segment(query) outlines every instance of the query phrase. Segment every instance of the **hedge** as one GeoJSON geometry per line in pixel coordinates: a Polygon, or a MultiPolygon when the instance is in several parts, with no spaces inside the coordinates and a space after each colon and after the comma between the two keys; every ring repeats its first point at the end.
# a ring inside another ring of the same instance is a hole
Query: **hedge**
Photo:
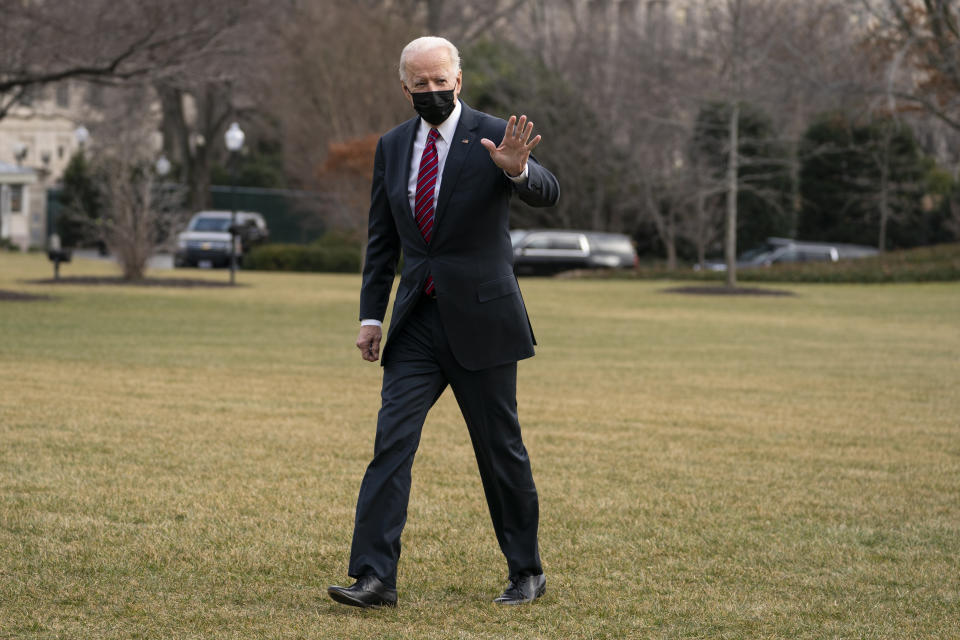
{"type": "MultiPolygon", "coordinates": [[[[960,281],[960,244],[953,243],[888,252],[876,256],[832,262],[818,262],[779,264],[768,267],[741,268],[737,270],[737,280],[743,282],[847,283],[872,283],[960,281]]],[[[614,272],[595,272],[581,271],[566,275],[576,277],[593,278],[600,277],[716,281],[724,280],[725,272],[695,271],[691,267],[668,270],[664,268],[647,267],[634,270],[625,270],[614,272]]]]}
{"type": "Polygon", "coordinates": [[[277,271],[357,273],[361,271],[361,258],[359,250],[353,247],[286,244],[268,244],[254,248],[243,259],[243,267],[250,270],[277,271]]]}

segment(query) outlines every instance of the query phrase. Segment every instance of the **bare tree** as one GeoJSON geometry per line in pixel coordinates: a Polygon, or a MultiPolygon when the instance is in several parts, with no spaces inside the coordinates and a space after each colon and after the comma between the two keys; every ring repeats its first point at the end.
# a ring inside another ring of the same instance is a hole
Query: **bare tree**
{"type": "Polygon", "coordinates": [[[4,3],[0,23],[0,119],[34,87],[70,78],[110,84],[165,74],[191,64],[215,52],[229,51],[236,45],[230,38],[230,29],[255,0],[196,2],[192,0],[58,0],[57,2],[21,1],[4,3]]]}
{"type": "Polygon", "coordinates": [[[885,66],[888,81],[885,91],[897,99],[923,109],[955,130],[960,130],[960,8],[954,0],[862,0],[862,9],[869,12],[875,20],[868,39],[880,63],[885,66]]]}
{"type": "Polygon", "coordinates": [[[134,87],[148,93],[152,85],[162,107],[165,150],[179,171],[179,178],[189,186],[189,201],[193,209],[204,207],[208,198],[211,163],[223,150],[209,144],[222,134],[228,118],[235,113],[232,86],[243,84],[237,80],[256,67],[257,54],[263,55],[267,39],[260,37],[264,25],[281,13],[277,8],[268,12],[266,0],[73,0],[53,2],[6,2],[0,29],[0,118],[36,86],[75,77],[92,83],[134,87]]]}
{"type": "Polygon", "coordinates": [[[211,165],[214,158],[224,155],[219,142],[233,113],[230,90],[226,83],[210,80],[198,80],[188,83],[174,83],[167,80],[157,81],[154,87],[160,102],[162,113],[161,129],[163,133],[164,151],[168,158],[179,167],[179,177],[188,187],[187,202],[190,209],[199,210],[206,206],[209,196],[211,165]]]}
{"type": "Polygon", "coordinates": [[[241,121],[251,141],[259,131],[268,130],[268,135],[276,135],[270,122],[272,77],[271,61],[281,51],[275,33],[296,18],[294,6],[267,6],[266,0],[246,0],[241,10],[235,12],[229,27],[229,38],[233,44],[229,48],[209,51],[204,57],[154,76],[153,85],[161,106],[164,151],[177,170],[179,179],[188,186],[187,202],[192,210],[202,209],[208,205],[212,167],[215,163],[225,161],[226,153],[221,138],[231,121],[241,121]]]}
{"type": "Polygon", "coordinates": [[[692,243],[696,252],[697,263],[701,268],[705,266],[707,249],[719,238],[725,211],[718,205],[715,195],[723,190],[722,184],[718,183],[698,159],[693,159],[687,170],[685,183],[690,203],[688,214],[681,219],[678,234],[692,243]]]}
{"type": "Polygon", "coordinates": [[[262,98],[257,103],[278,125],[285,152],[286,171],[293,183],[302,188],[318,188],[317,177],[331,144],[386,131],[414,113],[401,97],[396,63],[402,47],[411,37],[412,25],[374,3],[361,3],[350,0],[332,0],[324,3],[302,3],[295,9],[292,20],[285,24],[277,24],[272,34],[278,49],[266,54],[266,72],[257,92],[262,98]]]}
{"type": "MultiPolygon", "coordinates": [[[[627,98],[623,109],[635,117],[626,127],[631,149],[654,145],[654,152],[640,152],[642,171],[650,172],[666,185],[682,185],[660,190],[677,194],[676,227],[670,235],[691,241],[701,263],[718,233],[703,226],[715,223],[719,205],[724,209],[723,243],[729,286],[736,286],[737,236],[742,227],[740,205],[744,193],[763,202],[779,218],[789,218],[791,230],[796,228],[800,204],[798,141],[809,115],[829,102],[837,91],[828,81],[842,78],[827,70],[836,58],[831,53],[842,45],[850,49],[850,42],[835,35],[848,16],[834,0],[816,0],[798,5],[776,0],[726,0],[687,9],[686,23],[673,24],[670,31],[660,27],[669,14],[647,10],[645,30],[635,33],[621,29],[619,40],[629,46],[622,52],[618,75],[626,74],[631,80],[618,82],[627,98]],[[714,166],[709,166],[695,153],[690,153],[690,141],[697,136],[697,114],[715,105],[725,105],[723,121],[708,135],[721,143],[711,154],[714,166]],[[775,114],[777,128],[760,139],[741,126],[745,105],[775,114]],[[651,139],[642,133],[650,125],[675,132],[673,136],[651,139]],[[649,164],[649,159],[662,157],[670,159],[649,164]],[[741,150],[747,148],[754,150],[748,157],[741,150]],[[790,176],[780,186],[780,176],[790,176]],[[783,191],[789,182],[789,195],[783,191]]],[[[654,218],[658,231],[667,228],[657,220],[658,210],[647,211],[641,215],[654,218]]],[[[851,55],[837,56],[849,61],[851,55]]]]}
{"type": "Polygon", "coordinates": [[[160,188],[155,179],[154,166],[156,155],[153,121],[149,113],[149,93],[135,88],[118,93],[118,98],[110,115],[110,125],[97,131],[93,174],[99,186],[102,215],[94,221],[102,238],[121,266],[125,280],[139,280],[144,277],[148,261],[155,251],[158,239],[163,238],[185,221],[186,216],[181,206],[182,193],[160,188]]]}
{"type": "Polygon", "coordinates": [[[715,97],[729,106],[728,113],[726,152],[726,209],[724,251],[726,266],[726,286],[736,287],[738,195],[740,187],[740,154],[741,142],[739,129],[742,104],[756,95],[755,89],[769,74],[770,53],[779,34],[785,27],[781,0],[724,0],[713,5],[708,9],[707,22],[710,26],[708,43],[715,57],[718,83],[714,87],[715,97]]]}
{"type": "Polygon", "coordinates": [[[375,152],[378,141],[378,134],[371,134],[363,137],[339,143],[331,143],[326,160],[318,172],[318,178],[325,191],[336,198],[337,206],[333,213],[332,225],[360,241],[365,237],[370,187],[372,177],[375,152]]]}
{"type": "Polygon", "coordinates": [[[480,39],[488,37],[495,31],[506,35],[511,41],[517,33],[518,22],[522,22],[524,6],[531,4],[531,0],[474,0],[468,3],[453,3],[443,0],[366,0],[366,8],[390,15],[392,19],[402,21],[410,26],[412,35],[437,35],[447,37],[459,47],[465,47],[480,39]]]}

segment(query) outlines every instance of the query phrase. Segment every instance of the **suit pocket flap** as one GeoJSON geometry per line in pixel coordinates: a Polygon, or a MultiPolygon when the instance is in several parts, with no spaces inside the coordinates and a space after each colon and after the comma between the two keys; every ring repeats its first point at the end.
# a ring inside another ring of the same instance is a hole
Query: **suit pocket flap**
{"type": "Polygon", "coordinates": [[[478,301],[484,302],[519,292],[519,287],[515,276],[511,275],[480,284],[477,289],[478,301]]]}

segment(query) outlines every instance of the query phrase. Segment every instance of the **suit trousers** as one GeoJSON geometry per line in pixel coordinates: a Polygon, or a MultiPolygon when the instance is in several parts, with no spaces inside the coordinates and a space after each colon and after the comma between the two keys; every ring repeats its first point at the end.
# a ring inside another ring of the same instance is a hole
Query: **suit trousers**
{"type": "Polygon", "coordinates": [[[348,575],[355,578],[373,574],[390,587],[395,587],[401,535],[406,520],[411,481],[411,469],[427,414],[449,383],[455,395],[469,431],[496,537],[506,559],[510,578],[542,573],[537,537],[539,513],[538,498],[527,453],[522,441],[516,402],[517,363],[468,372],[456,362],[445,336],[436,300],[424,297],[417,305],[398,334],[394,336],[390,359],[385,365],[373,458],[366,470],[359,493],[348,575]]]}

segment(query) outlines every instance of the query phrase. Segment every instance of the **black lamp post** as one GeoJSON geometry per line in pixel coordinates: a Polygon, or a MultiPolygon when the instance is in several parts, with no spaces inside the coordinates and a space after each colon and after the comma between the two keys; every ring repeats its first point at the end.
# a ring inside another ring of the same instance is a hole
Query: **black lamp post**
{"type": "Polygon", "coordinates": [[[230,251],[230,284],[235,285],[236,259],[236,244],[238,236],[236,221],[236,176],[237,154],[243,146],[245,135],[239,126],[237,122],[233,122],[225,133],[225,144],[231,155],[231,198],[230,251]]]}
{"type": "Polygon", "coordinates": [[[153,207],[159,205],[161,210],[165,210],[168,195],[165,183],[165,179],[170,172],[172,167],[171,163],[162,152],[154,163],[154,169],[158,178],[158,183],[155,188],[154,195],[160,202],[154,202],[153,207]]]}

